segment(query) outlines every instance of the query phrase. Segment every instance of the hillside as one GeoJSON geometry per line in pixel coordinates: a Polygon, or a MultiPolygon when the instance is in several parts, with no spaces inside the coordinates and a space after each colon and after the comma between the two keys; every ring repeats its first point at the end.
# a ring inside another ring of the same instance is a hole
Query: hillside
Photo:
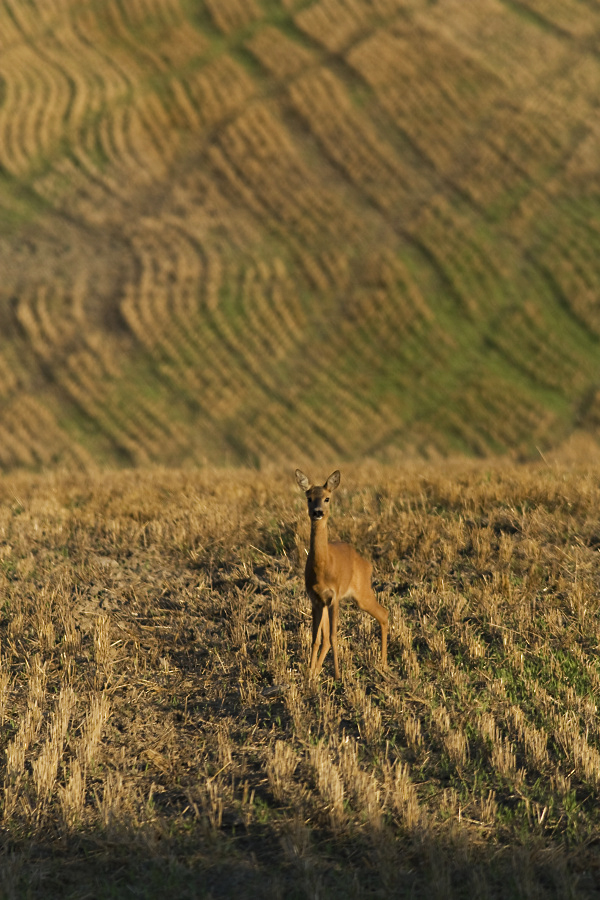
{"type": "Polygon", "coordinates": [[[0,0],[0,467],[205,462],[261,464],[268,460],[382,458],[511,452],[524,455],[558,445],[576,428],[595,430],[600,420],[600,180],[599,176],[600,6],[593,0],[340,0],[0,0]]]}
{"type": "Polygon", "coordinates": [[[389,669],[379,670],[379,631],[373,620],[346,603],[339,621],[341,680],[334,681],[331,654],[315,682],[307,679],[311,617],[301,574],[308,534],[307,506],[289,471],[139,469],[109,474],[10,474],[0,479],[0,830],[0,896],[9,900],[33,897],[61,900],[176,897],[185,900],[360,898],[431,900],[591,900],[599,897],[600,667],[598,656],[600,591],[599,468],[545,466],[477,464],[344,468],[331,517],[331,535],[350,540],[374,563],[374,588],[390,615],[389,669]]]}

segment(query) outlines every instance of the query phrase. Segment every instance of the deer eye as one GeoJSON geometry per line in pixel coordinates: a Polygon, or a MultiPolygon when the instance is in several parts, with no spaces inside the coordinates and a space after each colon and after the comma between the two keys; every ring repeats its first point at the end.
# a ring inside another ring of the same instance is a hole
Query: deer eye
{"type": "Polygon", "coordinates": [[[324,502],[327,503],[331,502],[330,501],[330,498],[324,498],[324,502]]]}

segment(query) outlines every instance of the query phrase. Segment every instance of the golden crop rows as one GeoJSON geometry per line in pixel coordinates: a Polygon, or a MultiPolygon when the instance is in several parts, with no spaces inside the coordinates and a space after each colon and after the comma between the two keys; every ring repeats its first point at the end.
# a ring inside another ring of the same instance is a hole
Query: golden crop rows
{"type": "MultiPolygon", "coordinates": [[[[81,306],[83,284],[72,298],[68,290],[63,291],[65,299],[70,302],[71,309],[65,308],[56,322],[49,314],[47,293],[42,286],[29,300],[23,296],[17,310],[17,317],[32,350],[42,366],[53,366],[57,384],[74,404],[93,421],[97,421],[114,443],[140,462],[152,460],[172,446],[177,448],[182,446],[181,429],[176,428],[152,402],[139,398],[132,398],[125,413],[114,405],[112,392],[115,381],[123,377],[122,370],[106,346],[101,335],[90,327],[81,306]],[[83,346],[75,349],[82,339],[83,346]]],[[[63,433],[54,444],[50,438],[53,432],[59,433],[57,426],[49,428],[50,413],[43,417],[29,430],[21,428],[21,438],[38,460],[47,462],[64,454],[69,441],[63,433]],[[47,452],[39,452],[48,431],[47,452]]],[[[21,411],[17,402],[13,402],[13,421],[16,410],[22,419],[31,408],[24,397],[21,411]]],[[[90,457],[74,444],[73,453],[80,463],[90,464],[90,457]]]]}
{"type": "Polygon", "coordinates": [[[549,29],[538,26],[526,16],[516,15],[509,5],[501,0],[480,0],[477,5],[465,5],[459,0],[447,0],[442,7],[435,6],[415,16],[415,22],[437,34],[450,45],[459,46],[462,55],[469,57],[488,73],[488,77],[493,75],[504,88],[514,94],[518,105],[524,91],[544,89],[544,80],[539,73],[554,73],[560,71],[566,59],[578,56],[569,45],[549,29]]]}
{"type": "Polygon", "coordinates": [[[294,81],[289,92],[294,109],[299,113],[324,146],[325,151],[337,165],[343,168],[362,191],[384,209],[401,204],[415,188],[412,171],[404,166],[391,147],[378,134],[367,117],[359,114],[354,108],[342,83],[326,68],[319,68],[294,81]]]}
{"type": "Polygon", "coordinates": [[[482,454],[527,439],[562,440],[595,379],[597,351],[586,330],[597,329],[593,298],[597,279],[594,219],[598,138],[593,116],[600,73],[591,47],[597,15],[575,2],[565,6],[483,0],[479,5],[419,0],[324,0],[270,4],[252,0],[213,1],[198,11],[183,0],[5,2],[0,2],[0,187],[0,227],[45,216],[49,232],[70,228],[56,261],[42,236],[14,237],[14,247],[32,247],[20,270],[0,245],[0,264],[12,266],[0,299],[8,336],[1,349],[0,400],[2,407],[34,394],[74,439],[102,459],[154,460],[203,458],[205,453],[257,460],[310,451],[350,456],[428,447],[436,454],[465,444],[482,454]],[[89,257],[98,258],[92,278],[86,273],[89,257]]]}
{"type": "Polygon", "coordinates": [[[508,357],[512,356],[521,368],[530,369],[532,378],[536,378],[559,391],[564,384],[570,382],[577,383],[582,391],[586,380],[586,375],[576,357],[565,351],[564,342],[548,322],[544,320],[542,309],[531,304],[518,309],[508,310],[504,315],[502,324],[497,330],[493,339],[508,357]]]}
{"type": "Polygon", "coordinates": [[[597,303],[599,275],[597,257],[594,249],[597,231],[584,220],[574,220],[567,235],[561,235],[546,247],[542,256],[543,263],[554,279],[576,316],[597,333],[600,329],[600,316],[597,303]]]}
{"type": "Polygon", "coordinates": [[[476,320],[481,317],[487,300],[503,277],[501,257],[492,258],[489,246],[476,232],[469,217],[462,211],[458,203],[452,203],[450,199],[440,195],[424,210],[419,219],[411,224],[411,231],[414,236],[439,263],[440,267],[456,295],[465,313],[476,320]]]}
{"type": "Polygon", "coordinates": [[[567,0],[563,2],[559,0],[519,0],[522,6],[550,24],[578,39],[596,39],[600,33],[600,13],[592,5],[586,4],[582,5],[574,0],[567,0]]]}
{"type": "Polygon", "coordinates": [[[290,38],[280,30],[272,26],[264,26],[245,44],[248,48],[268,71],[277,77],[283,79],[297,75],[315,62],[315,54],[308,49],[290,38]]]}
{"type": "Polygon", "coordinates": [[[294,21],[299,28],[331,52],[339,52],[367,30],[368,26],[378,22],[381,18],[390,19],[394,14],[403,10],[405,6],[404,0],[377,0],[367,3],[362,0],[319,0],[296,14],[294,21]]]}
{"type": "Polygon", "coordinates": [[[14,46],[0,58],[0,74],[5,86],[5,98],[0,113],[0,129],[1,141],[0,160],[3,168],[13,176],[25,175],[33,163],[44,153],[52,150],[60,135],[62,121],[68,106],[68,84],[56,70],[49,69],[45,61],[40,60],[32,48],[23,44],[14,46]]]}
{"type": "MultiPolygon", "coordinates": [[[[289,354],[302,354],[301,335],[305,314],[297,301],[294,305],[294,290],[281,263],[276,264],[272,273],[263,263],[243,273],[239,299],[240,325],[234,328],[221,307],[219,293],[237,282],[232,272],[220,272],[217,258],[208,258],[202,268],[194,245],[178,230],[170,234],[170,259],[176,263],[161,273],[156,267],[158,240],[164,247],[165,233],[158,222],[153,237],[147,228],[135,241],[143,272],[138,293],[128,295],[122,311],[148,350],[165,358],[165,369],[179,391],[199,398],[213,421],[232,421],[249,403],[259,424],[260,442],[253,446],[253,452],[266,458],[270,443],[273,451],[285,455],[295,443],[304,444],[304,431],[313,418],[311,411],[303,408],[301,397],[295,397],[294,404],[300,411],[300,423],[289,412],[287,399],[282,407],[276,400],[279,395],[286,397],[288,387],[279,383],[276,374],[278,366],[289,354]],[[277,451],[272,448],[278,428],[282,444],[277,451]],[[196,321],[204,323],[196,329],[190,328],[196,321]],[[265,414],[259,410],[262,404],[270,410],[265,414]]],[[[311,427],[317,431],[322,427],[316,418],[311,427]]]]}
{"type": "Polygon", "coordinates": [[[321,0],[298,13],[294,20],[296,25],[308,34],[312,38],[325,46],[327,50],[334,52],[339,51],[362,32],[365,18],[365,8],[361,0],[321,0]]]}
{"type": "Polygon", "coordinates": [[[78,468],[89,468],[93,463],[92,457],[82,447],[71,441],[69,436],[58,424],[55,416],[48,408],[33,396],[20,391],[17,399],[4,401],[2,409],[2,422],[0,434],[0,465],[4,468],[51,466],[59,460],[73,464],[78,468]]]}
{"type": "Polygon", "coordinates": [[[201,68],[197,73],[186,79],[185,87],[192,101],[192,108],[197,109],[201,121],[206,128],[211,128],[242,110],[250,100],[255,91],[255,85],[242,66],[225,53],[216,60],[201,68]]]}
{"type": "Polygon", "coordinates": [[[322,240],[348,240],[358,233],[360,225],[354,214],[343,207],[333,192],[323,188],[299,156],[288,134],[265,103],[251,106],[223,129],[211,153],[212,161],[232,184],[235,188],[240,180],[249,194],[252,207],[276,222],[281,228],[312,246],[322,240]]]}
{"type": "Polygon", "coordinates": [[[216,26],[226,34],[230,34],[259,19],[263,14],[256,0],[206,0],[206,5],[216,26]]]}
{"type": "Polygon", "coordinates": [[[539,445],[544,445],[548,434],[555,425],[555,416],[532,402],[517,385],[503,383],[484,377],[475,381],[464,385],[455,401],[458,412],[444,409],[441,415],[450,428],[471,451],[480,454],[486,454],[486,446],[492,446],[501,451],[511,449],[517,453],[525,448],[532,439],[539,445]]]}
{"type": "Polygon", "coordinates": [[[347,54],[348,61],[375,90],[382,104],[398,127],[404,131],[423,157],[443,173],[450,170],[457,164],[457,153],[472,137],[473,124],[495,96],[499,85],[486,69],[476,64],[466,56],[457,56],[455,48],[439,37],[425,30],[421,32],[399,26],[392,30],[379,30],[370,38],[361,42],[347,54]],[[476,86],[467,98],[460,89],[461,82],[469,82],[476,86]]]}

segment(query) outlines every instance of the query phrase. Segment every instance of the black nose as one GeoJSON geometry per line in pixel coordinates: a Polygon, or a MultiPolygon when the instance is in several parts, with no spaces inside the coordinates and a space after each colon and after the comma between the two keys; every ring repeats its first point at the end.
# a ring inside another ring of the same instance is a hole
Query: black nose
{"type": "Polygon", "coordinates": [[[324,514],[323,510],[319,509],[315,509],[313,512],[313,518],[318,519],[322,518],[324,514]]]}

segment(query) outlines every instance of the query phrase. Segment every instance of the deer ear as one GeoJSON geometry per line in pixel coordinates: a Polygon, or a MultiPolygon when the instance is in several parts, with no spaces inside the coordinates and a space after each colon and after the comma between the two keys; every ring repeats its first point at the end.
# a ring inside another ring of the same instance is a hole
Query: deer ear
{"type": "Polygon", "coordinates": [[[333,491],[339,486],[341,478],[340,471],[336,469],[328,478],[326,482],[325,486],[328,491],[333,491]]]}
{"type": "Polygon", "coordinates": [[[296,480],[299,486],[304,492],[308,491],[310,487],[310,483],[308,477],[300,470],[296,468],[295,474],[296,480]]]}

